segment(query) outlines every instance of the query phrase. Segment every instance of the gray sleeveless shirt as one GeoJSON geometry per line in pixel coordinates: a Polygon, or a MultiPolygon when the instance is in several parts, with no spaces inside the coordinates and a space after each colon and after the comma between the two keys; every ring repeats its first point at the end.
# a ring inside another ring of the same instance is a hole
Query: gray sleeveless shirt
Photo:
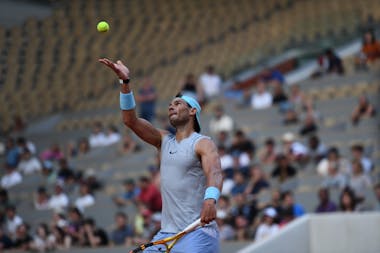
{"type": "Polygon", "coordinates": [[[200,159],[195,152],[195,145],[201,138],[210,138],[194,132],[189,137],[178,142],[172,134],[166,135],[163,139],[161,147],[161,164],[160,168],[161,176],[161,190],[163,205],[161,228],[162,232],[176,233],[182,230],[191,223],[200,217],[203,201],[204,194],[206,187],[206,178],[202,169],[200,159]]]}

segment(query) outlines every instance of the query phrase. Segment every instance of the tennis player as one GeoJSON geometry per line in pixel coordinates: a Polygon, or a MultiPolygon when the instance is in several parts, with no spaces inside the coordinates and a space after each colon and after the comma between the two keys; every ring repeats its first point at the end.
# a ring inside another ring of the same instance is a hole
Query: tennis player
{"type": "MultiPolygon", "coordinates": [[[[215,221],[216,215],[216,203],[219,197],[222,184],[222,178],[220,162],[216,146],[210,138],[199,133],[201,129],[200,122],[200,116],[201,108],[198,102],[190,96],[178,95],[169,103],[168,114],[170,122],[176,130],[175,136],[165,131],[157,129],[147,121],[136,117],[134,96],[129,83],[129,70],[121,61],[113,62],[106,58],[98,60],[113,70],[121,81],[120,104],[124,124],[128,127],[144,141],[156,147],[161,153],[161,191],[163,203],[161,229],[153,239],[154,241],[174,235],[182,230],[199,217],[204,226],[186,235],[176,243],[171,252],[176,253],[219,253],[219,235],[215,221]]],[[[158,246],[147,248],[144,252],[148,253],[165,252],[165,247],[158,246]]]]}

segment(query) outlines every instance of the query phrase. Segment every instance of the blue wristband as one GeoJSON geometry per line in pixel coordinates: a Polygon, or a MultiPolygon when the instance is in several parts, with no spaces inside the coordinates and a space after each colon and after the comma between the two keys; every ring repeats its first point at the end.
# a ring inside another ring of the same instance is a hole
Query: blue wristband
{"type": "Polygon", "coordinates": [[[129,92],[131,93],[120,93],[120,106],[121,110],[130,110],[135,108],[136,106],[135,100],[133,94],[133,92],[129,92]]]}
{"type": "Polygon", "coordinates": [[[215,201],[219,201],[218,200],[220,196],[220,192],[218,188],[216,187],[211,186],[207,188],[205,192],[204,199],[204,200],[209,199],[214,199],[215,201]]]}

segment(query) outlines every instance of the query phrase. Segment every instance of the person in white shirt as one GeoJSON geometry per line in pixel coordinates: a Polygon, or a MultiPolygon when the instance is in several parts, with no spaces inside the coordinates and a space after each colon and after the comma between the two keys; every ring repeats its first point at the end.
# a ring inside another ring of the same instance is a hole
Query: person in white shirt
{"type": "Polygon", "coordinates": [[[361,145],[359,144],[351,146],[351,150],[352,156],[354,160],[357,160],[361,162],[363,168],[363,172],[367,174],[369,174],[372,172],[374,165],[370,158],[364,156],[364,147],[361,145]]]}
{"type": "Polygon", "coordinates": [[[16,235],[16,233],[17,227],[23,223],[23,221],[21,217],[17,215],[16,210],[17,209],[13,206],[8,206],[6,209],[6,228],[8,232],[13,239],[16,235]]]}
{"type": "Polygon", "coordinates": [[[214,71],[214,67],[210,65],[206,68],[206,72],[201,75],[199,79],[199,82],[204,92],[206,98],[204,99],[209,100],[219,95],[221,91],[221,87],[222,81],[219,75],[217,75],[214,71]]]}
{"type": "Polygon", "coordinates": [[[114,144],[120,142],[122,137],[118,131],[118,130],[115,126],[111,125],[110,127],[109,125],[106,135],[104,137],[105,139],[103,144],[106,146],[114,144]]]}
{"type": "Polygon", "coordinates": [[[54,194],[50,197],[48,206],[50,207],[48,208],[55,210],[53,211],[59,212],[67,208],[69,203],[69,199],[67,195],[63,192],[63,189],[61,185],[60,184],[56,184],[54,194]]]}
{"type": "Polygon", "coordinates": [[[263,239],[271,236],[275,234],[279,231],[279,227],[278,225],[274,223],[274,220],[277,215],[277,213],[275,209],[271,207],[268,208],[264,210],[264,215],[262,223],[258,226],[255,236],[255,241],[259,241],[263,239]]]}
{"type": "Polygon", "coordinates": [[[256,91],[252,94],[251,99],[251,107],[255,110],[264,109],[268,108],[272,106],[273,98],[271,93],[266,90],[266,85],[263,80],[261,80],[257,83],[256,87],[256,91]]]}
{"type": "Polygon", "coordinates": [[[366,192],[369,191],[372,187],[372,183],[370,177],[365,173],[364,172],[362,164],[359,160],[354,160],[352,163],[352,174],[350,177],[348,185],[354,191],[357,198],[361,200],[365,199],[366,192]]]}
{"type": "Polygon", "coordinates": [[[304,161],[308,159],[309,151],[307,147],[303,144],[297,141],[296,138],[295,134],[294,134],[290,132],[286,132],[282,137],[283,146],[283,150],[282,152],[292,161],[304,161]]]}
{"type": "Polygon", "coordinates": [[[28,149],[24,149],[21,158],[21,160],[18,165],[18,170],[24,174],[25,175],[32,174],[38,172],[40,172],[42,169],[42,165],[38,158],[34,157],[28,149]]]}
{"type": "Polygon", "coordinates": [[[88,185],[83,183],[80,187],[80,195],[75,201],[75,207],[76,207],[83,213],[85,209],[86,208],[95,204],[95,200],[94,196],[90,193],[90,190],[88,185]]]}
{"type": "Polygon", "coordinates": [[[90,136],[89,137],[89,143],[91,148],[99,147],[104,146],[107,142],[106,137],[102,129],[102,124],[99,122],[95,122],[93,128],[93,130],[90,136]]]}
{"type": "Polygon", "coordinates": [[[8,189],[12,187],[21,183],[22,181],[22,177],[20,173],[12,166],[8,164],[6,166],[6,173],[1,179],[1,187],[5,189],[8,189]]]}
{"type": "Polygon", "coordinates": [[[209,126],[210,132],[214,137],[218,135],[219,132],[223,131],[229,133],[233,132],[234,126],[234,122],[232,118],[224,112],[223,106],[219,105],[217,105],[214,110],[214,114],[213,117],[210,121],[209,126]]]}
{"type": "Polygon", "coordinates": [[[27,140],[23,137],[19,137],[17,140],[17,144],[20,150],[20,152],[24,152],[23,151],[26,147],[30,152],[33,156],[34,155],[37,153],[36,147],[34,143],[28,140],[27,140]]]}

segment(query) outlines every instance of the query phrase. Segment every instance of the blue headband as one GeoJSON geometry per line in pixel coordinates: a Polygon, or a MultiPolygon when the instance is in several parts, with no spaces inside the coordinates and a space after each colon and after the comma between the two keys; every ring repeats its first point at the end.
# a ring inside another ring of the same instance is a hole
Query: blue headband
{"type": "Polygon", "coordinates": [[[197,100],[189,96],[183,95],[180,98],[184,100],[188,104],[189,104],[191,108],[195,108],[196,110],[196,122],[197,120],[199,130],[196,131],[199,132],[200,132],[201,127],[200,122],[200,117],[201,107],[197,100]]]}

